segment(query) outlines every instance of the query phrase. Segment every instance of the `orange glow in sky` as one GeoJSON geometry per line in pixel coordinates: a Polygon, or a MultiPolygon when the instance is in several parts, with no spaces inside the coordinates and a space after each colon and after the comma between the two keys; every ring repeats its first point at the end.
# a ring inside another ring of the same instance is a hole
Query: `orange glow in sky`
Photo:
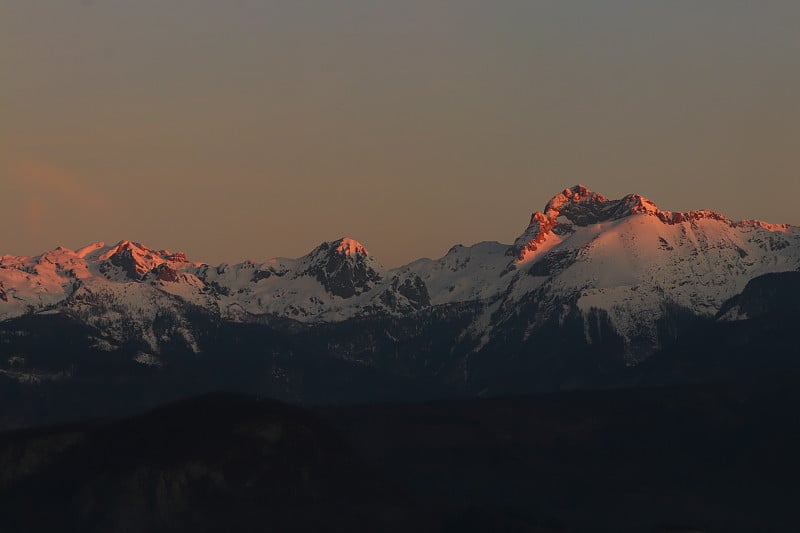
{"type": "Polygon", "coordinates": [[[321,0],[305,2],[138,1],[134,2],[5,0],[0,7],[0,63],[5,73],[0,91],[0,253],[35,254],[62,244],[73,249],[95,241],[137,240],[155,248],[183,249],[189,257],[213,263],[305,254],[321,242],[351,235],[388,267],[422,256],[440,257],[452,244],[492,240],[511,242],[546,201],[569,185],[580,182],[612,199],[639,192],[670,212],[712,208],[732,218],[800,224],[796,200],[800,195],[800,41],[797,30],[800,8],[797,1],[753,2],[643,2],[625,1],[527,2],[321,0]]]}

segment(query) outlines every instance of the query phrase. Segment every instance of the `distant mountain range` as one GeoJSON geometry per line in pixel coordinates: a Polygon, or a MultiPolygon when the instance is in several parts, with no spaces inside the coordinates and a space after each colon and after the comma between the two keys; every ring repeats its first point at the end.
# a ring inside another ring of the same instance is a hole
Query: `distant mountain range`
{"type": "MultiPolygon", "coordinates": [[[[795,295],[800,267],[800,227],[751,220],[733,221],[714,211],[669,212],[635,193],[613,201],[578,184],[555,195],[511,244],[484,242],[470,246],[456,245],[441,259],[422,259],[388,270],[360,243],[348,237],[321,244],[302,258],[214,265],[191,261],[184,255],[125,240],[111,246],[99,242],[74,251],[62,247],[35,257],[0,256],[0,381],[24,396],[31,387],[47,391],[74,386],[94,387],[113,382],[159,397],[179,395],[179,390],[235,389],[299,401],[340,401],[481,394],[607,386],[628,382],[631,368],[653,367],[683,339],[707,340],[734,323],[747,332],[762,316],[780,308],[783,316],[797,312],[795,295]]],[[[27,418],[11,414],[4,422],[13,425],[27,418]]]]}

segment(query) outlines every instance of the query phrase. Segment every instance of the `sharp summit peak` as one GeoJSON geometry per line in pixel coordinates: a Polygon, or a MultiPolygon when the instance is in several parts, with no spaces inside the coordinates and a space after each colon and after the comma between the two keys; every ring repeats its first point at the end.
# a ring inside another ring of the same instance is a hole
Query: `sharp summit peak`
{"type": "Polygon", "coordinates": [[[358,241],[349,237],[342,237],[334,242],[336,253],[347,255],[369,255],[367,249],[358,241]]]}

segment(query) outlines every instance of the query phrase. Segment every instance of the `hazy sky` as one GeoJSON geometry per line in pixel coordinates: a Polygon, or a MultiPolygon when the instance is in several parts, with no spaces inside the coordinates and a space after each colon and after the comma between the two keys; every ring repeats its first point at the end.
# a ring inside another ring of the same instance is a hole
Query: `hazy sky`
{"type": "Polygon", "coordinates": [[[92,241],[138,240],[154,247],[185,250],[191,259],[214,262],[302,255],[322,241],[348,235],[359,240],[389,267],[423,256],[439,257],[453,244],[490,240],[511,241],[525,228],[531,213],[566,186],[581,183],[611,198],[637,191],[669,210],[715,208],[730,216],[800,224],[800,1],[537,1],[335,0],[273,2],[252,0],[1,0],[0,15],[0,253],[33,254],[61,245],[76,248],[92,241]]]}

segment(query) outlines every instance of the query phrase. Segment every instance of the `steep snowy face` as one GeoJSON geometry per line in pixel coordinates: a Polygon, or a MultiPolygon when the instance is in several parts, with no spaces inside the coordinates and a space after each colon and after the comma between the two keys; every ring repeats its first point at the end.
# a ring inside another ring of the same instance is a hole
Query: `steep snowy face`
{"type": "MultiPolygon", "coordinates": [[[[660,210],[653,202],[637,194],[632,194],[617,200],[609,200],[600,194],[591,191],[581,184],[566,189],[554,197],[547,203],[543,212],[537,211],[532,215],[529,226],[509,250],[507,254],[515,257],[516,262],[523,263],[529,260],[543,247],[556,244],[565,237],[575,232],[576,227],[585,227],[624,218],[632,215],[643,214],[652,215],[667,223],[675,223],[691,217],[701,217],[703,212],[674,214],[660,210]]],[[[709,211],[709,216],[724,217],[709,211]]]]}
{"type": "Polygon", "coordinates": [[[756,220],[732,221],[716,211],[704,210],[684,212],[674,212],[661,210],[650,200],[638,194],[631,194],[616,200],[610,200],[582,185],[577,185],[566,189],[554,197],[547,203],[543,212],[537,211],[533,213],[528,228],[519,236],[506,254],[514,257],[515,263],[525,263],[536,257],[538,252],[557,245],[581,228],[603,224],[637,215],[648,215],[666,225],[697,224],[701,221],[712,220],[734,228],[759,228],[774,232],[786,232],[789,226],[782,224],[771,224],[756,220]]]}
{"type": "Polygon", "coordinates": [[[754,221],[735,222],[714,211],[671,212],[662,210],[641,195],[630,195],[618,200],[608,200],[580,185],[566,190],[552,199],[543,212],[534,213],[530,225],[507,253],[513,258],[508,267],[514,274],[504,307],[509,316],[519,303],[535,290],[541,301],[570,303],[587,315],[598,309],[606,313],[615,329],[627,340],[637,343],[636,353],[647,353],[640,346],[658,346],[657,324],[669,306],[676,305],[698,315],[711,316],[718,312],[723,302],[741,291],[749,280],[766,273],[795,270],[800,266],[800,228],[754,221]]]}
{"type": "Polygon", "coordinates": [[[533,213],[528,227],[523,234],[516,239],[513,246],[508,250],[508,255],[514,256],[517,262],[524,262],[531,258],[535,252],[546,245],[548,240],[551,245],[560,241],[561,236],[571,233],[573,224],[584,226],[595,223],[600,220],[609,216],[609,203],[602,195],[592,192],[580,184],[567,189],[555,196],[547,203],[543,212],[537,211],[533,213]]]}

